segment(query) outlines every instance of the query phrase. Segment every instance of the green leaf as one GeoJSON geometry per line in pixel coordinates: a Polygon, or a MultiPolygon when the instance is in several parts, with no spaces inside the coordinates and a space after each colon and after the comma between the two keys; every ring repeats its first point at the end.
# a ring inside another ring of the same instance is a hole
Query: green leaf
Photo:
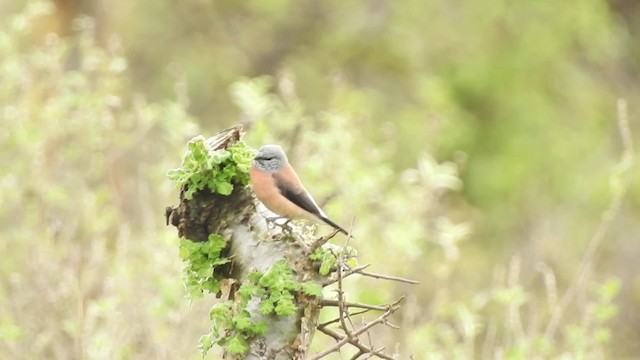
{"type": "Polygon", "coordinates": [[[188,298],[193,299],[198,299],[203,297],[203,292],[200,286],[191,285],[186,287],[187,293],[188,298]]]}
{"type": "Polygon", "coordinates": [[[226,247],[227,243],[223,236],[222,236],[218,234],[210,234],[208,237],[208,242],[210,245],[210,249],[209,254],[214,254],[219,255],[220,252],[226,247]]]}
{"type": "Polygon", "coordinates": [[[260,285],[267,288],[275,288],[273,287],[284,288],[284,279],[289,279],[292,275],[292,271],[289,266],[285,260],[280,260],[272,265],[269,270],[265,273],[259,281],[260,285]]]}
{"type": "Polygon", "coordinates": [[[301,284],[301,288],[304,293],[311,296],[320,297],[322,296],[322,287],[319,283],[315,282],[306,282],[301,284]]]}
{"type": "Polygon", "coordinates": [[[258,291],[259,287],[250,283],[245,283],[238,289],[237,294],[244,300],[248,301],[251,297],[252,295],[258,291]]]}
{"type": "Polygon", "coordinates": [[[211,262],[211,265],[215,266],[222,265],[229,263],[232,260],[225,258],[217,258],[211,262]]]}
{"type": "Polygon", "coordinates": [[[226,150],[222,149],[214,152],[211,157],[213,163],[217,164],[221,164],[222,163],[231,157],[231,153],[226,150]]]}
{"type": "Polygon", "coordinates": [[[228,353],[233,354],[242,354],[246,353],[249,349],[248,344],[241,334],[236,334],[227,340],[225,348],[228,353]]]}
{"type": "Polygon", "coordinates": [[[267,299],[261,302],[258,310],[260,314],[264,315],[268,315],[274,312],[275,308],[274,303],[267,299]]]}
{"type": "Polygon", "coordinates": [[[250,166],[251,165],[243,164],[239,163],[238,165],[237,163],[237,167],[241,172],[245,173],[249,172],[250,166]]]}
{"type": "Polygon", "coordinates": [[[274,303],[275,303],[281,299],[283,295],[283,293],[282,291],[272,290],[270,293],[269,300],[274,303]]]}
{"type": "Polygon", "coordinates": [[[202,289],[212,294],[217,294],[220,290],[220,283],[216,280],[213,278],[209,278],[208,281],[203,282],[202,287],[202,289]]]}
{"type": "Polygon", "coordinates": [[[289,316],[295,313],[297,309],[293,301],[293,296],[289,293],[283,293],[281,299],[277,303],[276,308],[275,306],[275,311],[278,316],[289,316]]]}
{"type": "Polygon", "coordinates": [[[209,333],[200,337],[200,346],[201,352],[203,356],[212,348],[213,344],[213,340],[209,333]]]}
{"type": "Polygon", "coordinates": [[[259,272],[253,272],[249,274],[248,275],[247,277],[250,282],[254,284],[258,283],[260,279],[263,275],[263,273],[259,272]]]}
{"type": "Polygon", "coordinates": [[[232,315],[232,302],[229,300],[222,302],[213,305],[209,313],[210,319],[215,320],[222,323],[229,323],[232,315]]]}
{"type": "Polygon", "coordinates": [[[289,277],[290,278],[283,279],[282,281],[282,285],[284,289],[291,291],[299,291],[301,288],[301,284],[289,277]]]}
{"type": "Polygon", "coordinates": [[[190,200],[192,199],[194,194],[198,189],[194,188],[187,188],[187,191],[185,191],[185,199],[190,200]]]}
{"type": "Polygon", "coordinates": [[[202,278],[206,278],[210,277],[213,273],[213,268],[208,266],[204,266],[200,268],[199,268],[197,272],[196,273],[198,277],[202,278]]]}
{"type": "Polygon", "coordinates": [[[215,191],[220,194],[223,195],[229,195],[231,194],[233,190],[233,186],[231,183],[225,182],[217,182],[216,185],[215,191]]]}
{"type": "Polygon", "coordinates": [[[172,169],[168,171],[167,176],[169,179],[180,184],[184,181],[184,178],[186,174],[185,170],[181,168],[176,168],[178,169],[172,169]]]}
{"type": "Polygon", "coordinates": [[[179,255],[183,260],[188,258],[194,250],[195,246],[194,243],[186,239],[182,238],[179,243],[179,255]]]}
{"type": "Polygon", "coordinates": [[[319,246],[310,256],[309,254],[309,259],[316,261],[319,261],[323,259],[325,255],[325,251],[321,248],[319,246]]]}
{"type": "Polygon", "coordinates": [[[262,335],[266,334],[268,330],[268,325],[264,322],[262,321],[254,325],[252,329],[253,335],[262,335]]]}
{"type": "Polygon", "coordinates": [[[233,321],[236,329],[243,331],[251,327],[252,327],[253,324],[252,324],[249,312],[245,310],[246,311],[243,311],[239,314],[234,317],[233,321]]]}
{"type": "Polygon", "coordinates": [[[337,263],[336,258],[332,255],[328,253],[326,253],[321,264],[319,271],[320,274],[324,276],[328,275],[335,266],[337,263]]]}

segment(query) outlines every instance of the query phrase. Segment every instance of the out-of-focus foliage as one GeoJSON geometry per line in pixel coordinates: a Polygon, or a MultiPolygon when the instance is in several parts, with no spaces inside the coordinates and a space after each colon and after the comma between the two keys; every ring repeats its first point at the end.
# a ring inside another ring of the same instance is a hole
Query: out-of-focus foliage
{"type": "MultiPolygon", "coordinates": [[[[596,260],[586,288],[569,307],[553,337],[544,338],[552,311],[576,275],[581,257],[611,197],[609,179],[622,151],[615,124],[617,97],[628,98],[632,128],[637,130],[640,60],[640,3],[631,0],[509,1],[271,1],[253,2],[190,0],[167,2],[150,0],[65,2],[0,2],[0,225],[0,358],[180,359],[198,356],[197,340],[209,328],[208,312],[212,299],[185,302],[175,230],[164,227],[163,208],[177,201],[177,191],[164,175],[178,165],[184,144],[198,132],[194,122],[210,135],[239,120],[253,125],[245,141],[254,148],[271,141],[282,144],[305,183],[332,218],[345,225],[355,216],[353,242],[362,263],[374,263],[375,270],[421,280],[420,286],[348,280],[349,299],[381,303],[408,293],[407,303],[395,320],[402,330],[373,333],[374,343],[416,358],[617,358],[638,355],[640,288],[636,261],[640,252],[640,212],[637,176],[596,260]]],[[[317,349],[330,343],[317,334],[317,349]]]]}
{"type": "MultiPolygon", "coordinates": [[[[399,177],[394,175],[388,151],[389,138],[374,144],[371,140],[352,136],[362,125],[362,120],[334,108],[311,116],[315,121],[294,140],[290,158],[296,168],[303,168],[319,194],[338,189],[339,202],[330,202],[326,207],[329,214],[346,212],[356,217],[355,238],[352,243],[368,261],[427,283],[417,287],[372,281],[351,282],[351,297],[368,302],[385,303],[408,293],[407,305],[396,323],[402,330],[390,339],[383,329],[374,344],[396,349],[401,356],[438,359],[503,358],[523,359],[556,357],[581,358],[588,356],[603,357],[610,353],[607,348],[612,338],[608,321],[617,313],[617,306],[612,302],[619,289],[618,279],[601,279],[602,283],[593,283],[590,290],[581,294],[585,303],[571,308],[570,313],[556,330],[550,324],[557,315],[552,312],[559,304],[557,291],[566,292],[566,285],[558,287],[553,271],[540,262],[539,269],[528,269],[544,285],[537,291],[528,289],[522,280],[522,258],[519,254],[510,260],[507,268],[498,267],[480,284],[455,285],[470,277],[465,271],[462,241],[468,239],[472,228],[469,223],[454,220],[456,213],[466,206],[456,194],[462,189],[458,164],[451,162],[439,163],[426,154],[418,158],[416,166],[405,171],[399,177]],[[331,184],[326,187],[326,170],[310,168],[313,163],[332,163],[331,184]],[[358,185],[336,189],[332,184],[348,184],[354,180],[358,185]],[[334,138],[319,136],[320,131],[337,134],[334,138]]],[[[256,129],[247,136],[247,142],[267,142],[271,132],[295,135],[299,122],[291,117],[279,87],[277,95],[262,92],[266,78],[236,83],[246,92],[236,93],[236,102],[250,110],[252,102],[269,104],[258,125],[267,126],[262,130],[256,129]]],[[[326,320],[338,317],[325,309],[326,320]]],[[[317,343],[318,348],[329,346],[331,341],[317,343]]],[[[290,106],[294,110],[303,104],[293,102],[290,106]]],[[[595,276],[591,281],[601,280],[595,276]]]]}
{"type": "Polygon", "coordinates": [[[93,21],[85,17],[77,20],[78,36],[73,39],[62,39],[52,33],[41,39],[32,26],[46,13],[54,10],[49,3],[33,2],[22,12],[5,18],[0,27],[0,161],[2,172],[0,191],[2,195],[0,245],[0,357],[9,359],[136,358],[182,358],[193,352],[193,342],[206,327],[185,329],[183,324],[191,322],[181,283],[181,268],[174,234],[158,231],[164,224],[161,209],[175,198],[173,186],[166,178],[166,170],[176,165],[176,152],[197,129],[182,103],[170,100],[152,103],[131,92],[126,59],[118,42],[107,48],[97,47],[93,40],[93,21]]]}

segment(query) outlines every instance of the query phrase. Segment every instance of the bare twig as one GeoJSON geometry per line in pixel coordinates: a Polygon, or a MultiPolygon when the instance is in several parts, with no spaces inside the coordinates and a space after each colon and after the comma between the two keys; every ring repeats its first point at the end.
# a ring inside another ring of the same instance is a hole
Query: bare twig
{"type": "Polygon", "coordinates": [[[401,282],[411,284],[419,284],[419,282],[414,280],[404,278],[400,277],[385,275],[380,274],[361,271],[354,271],[361,275],[375,278],[401,282]]]}
{"type": "MultiPolygon", "coordinates": [[[[589,243],[584,256],[581,262],[578,275],[554,309],[544,335],[545,341],[549,342],[554,336],[560,321],[566,309],[573,300],[579,290],[584,286],[592,267],[596,253],[605,237],[611,225],[621,206],[625,194],[629,185],[630,177],[628,176],[620,181],[619,188],[614,190],[613,198],[608,208],[603,212],[601,220],[596,230],[589,243]]],[[[622,158],[619,163],[618,168],[619,173],[614,175],[621,176],[625,175],[632,169],[634,153],[631,131],[629,127],[626,103],[625,99],[619,99],[617,105],[618,114],[617,118],[618,128],[622,139],[623,151],[622,158]]]]}
{"type": "Polygon", "coordinates": [[[343,290],[342,285],[342,276],[343,266],[341,258],[338,263],[338,291],[337,289],[338,295],[338,305],[339,317],[342,328],[345,333],[347,337],[352,338],[353,336],[350,331],[346,323],[345,318],[346,313],[348,317],[348,310],[345,304],[345,299],[343,290]]]}
{"type": "MultiPolygon", "coordinates": [[[[348,258],[344,253],[339,255],[331,251],[336,260],[336,269],[335,273],[336,278],[325,282],[322,286],[327,286],[337,282],[337,300],[319,300],[320,307],[333,306],[338,308],[338,318],[316,326],[319,331],[335,339],[337,343],[310,358],[310,360],[320,359],[331,353],[338,351],[348,343],[359,350],[351,359],[356,360],[364,356],[367,359],[375,356],[384,359],[394,359],[393,357],[382,352],[384,348],[376,349],[371,342],[371,338],[368,330],[379,323],[398,329],[396,325],[388,322],[389,315],[396,311],[404,297],[402,297],[393,303],[381,306],[368,304],[347,302],[345,296],[343,288],[343,279],[354,274],[413,284],[418,284],[414,281],[402,278],[372,273],[362,272],[371,265],[368,264],[354,268],[349,267],[346,262],[348,258]],[[351,316],[364,313],[371,310],[384,312],[374,320],[366,323],[359,328],[354,325],[351,316]],[[369,346],[363,344],[359,338],[360,334],[367,334],[369,341],[369,346]],[[328,328],[328,326],[339,322],[341,332],[328,328]],[[351,308],[359,308],[364,310],[351,313],[351,308]]],[[[317,239],[309,248],[309,253],[314,251],[328,241],[330,237],[317,239]]],[[[352,237],[351,232],[354,220],[352,220],[344,247],[347,247],[352,237]]]]}
{"type": "MultiPolygon", "coordinates": [[[[378,356],[378,352],[379,353],[384,350],[384,346],[367,353],[362,350],[358,350],[360,351],[352,357],[351,360],[357,360],[360,356],[367,355],[361,360],[364,360],[372,358],[374,356],[378,356]]],[[[370,348],[373,349],[373,347],[370,348]]]]}
{"type": "Polygon", "coordinates": [[[369,347],[372,348],[374,347],[371,334],[372,333],[368,332],[365,334],[367,335],[367,339],[369,347]]]}
{"type": "Polygon", "coordinates": [[[394,360],[394,358],[388,355],[381,352],[384,348],[374,349],[358,342],[348,341],[348,338],[344,337],[344,335],[337,332],[331,329],[323,328],[318,330],[338,341],[338,343],[330,348],[320,353],[309,359],[310,360],[317,360],[331,353],[339,350],[343,345],[349,344],[359,349],[359,356],[366,354],[370,354],[372,356],[377,356],[383,359],[394,360]],[[335,346],[341,343],[343,343],[339,346],[335,346]]]}
{"type": "MultiPolygon", "coordinates": [[[[325,236],[321,237],[317,239],[310,245],[308,249],[308,253],[311,254],[317,249],[323,245],[338,234],[339,230],[338,229],[334,229],[331,233],[325,236]]],[[[351,222],[348,232],[345,247],[348,245],[350,239],[353,238],[352,233],[353,221],[354,223],[355,217],[351,222]]]]}
{"type": "Polygon", "coordinates": [[[375,353],[374,355],[384,359],[389,359],[393,360],[393,357],[379,352],[374,349],[367,347],[359,342],[358,336],[366,332],[375,325],[386,323],[386,319],[399,308],[400,303],[406,298],[403,296],[394,302],[386,306],[386,311],[375,319],[367,323],[358,329],[352,332],[352,336],[350,337],[346,335],[337,333],[336,331],[330,329],[325,326],[318,326],[318,330],[332,337],[338,341],[335,345],[313,356],[308,360],[317,360],[331,353],[339,350],[343,346],[348,343],[356,347],[361,350],[366,350],[367,353],[375,353]]]}
{"type": "MultiPolygon", "coordinates": [[[[387,310],[387,306],[380,306],[361,303],[345,302],[344,301],[343,306],[350,308],[359,308],[372,310],[383,311],[387,310]]],[[[328,306],[339,307],[340,305],[338,300],[325,300],[320,300],[320,306],[328,306]]]]}
{"type": "Polygon", "coordinates": [[[355,217],[353,217],[350,224],[348,229],[348,233],[346,241],[344,247],[346,248],[349,244],[350,240],[353,238],[352,234],[353,226],[355,221],[355,217]]]}
{"type": "MultiPolygon", "coordinates": [[[[399,282],[411,284],[419,284],[419,282],[414,280],[409,279],[395,276],[386,275],[375,273],[362,271],[367,268],[372,264],[367,264],[354,268],[355,269],[350,269],[344,273],[342,277],[343,279],[351,275],[355,274],[359,274],[363,276],[399,282]]],[[[326,282],[322,285],[327,286],[337,282],[338,280],[337,278],[326,282]]]]}
{"type": "Polygon", "coordinates": [[[385,325],[397,330],[400,329],[400,326],[394,324],[388,321],[385,321],[385,325]]]}
{"type": "MultiPolygon", "coordinates": [[[[325,327],[332,324],[336,323],[340,321],[340,318],[338,318],[319,324],[318,327],[325,327]]],[[[355,316],[363,314],[368,312],[372,310],[369,309],[366,309],[351,313],[350,312],[349,316],[355,316]]]]}
{"type": "MultiPolygon", "coordinates": [[[[342,277],[343,279],[349,276],[360,272],[360,271],[365,269],[371,266],[371,264],[366,264],[361,266],[360,266],[353,269],[350,269],[344,273],[342,277]]],[[[337,282],[339,278],[335,278],[327,281],[323,283],[324,288],[325,287],[332,284],[337,282]]]]}
{"type": "Polygon", "coordinates": [[[308,253],[311,254],[317,249],[323,245],[328,241],[334,237],[336,236],[339,231],[340,230],[334,229],[331,233],[325,236],[321,237],[317,239],[309,246],[308,253]]]}

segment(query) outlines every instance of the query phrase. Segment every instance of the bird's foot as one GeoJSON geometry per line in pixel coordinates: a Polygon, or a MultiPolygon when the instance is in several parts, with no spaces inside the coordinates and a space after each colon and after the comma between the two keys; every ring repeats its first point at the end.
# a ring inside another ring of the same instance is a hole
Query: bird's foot
{"type": "Polygon", "coordinates": [[[291,219],[286,217],[280,216],[275,216],[277,217],[273,217],[265,218],[266,221],[268,226],[272,229],[276,227],[276,226],[282,228],[284,232],[288,234],[292,234],[293,230],[293,229],[290,224],[291,223],[291,219]],[[286,220],[284,223],[278,222],[278,220],[286,220]]]}

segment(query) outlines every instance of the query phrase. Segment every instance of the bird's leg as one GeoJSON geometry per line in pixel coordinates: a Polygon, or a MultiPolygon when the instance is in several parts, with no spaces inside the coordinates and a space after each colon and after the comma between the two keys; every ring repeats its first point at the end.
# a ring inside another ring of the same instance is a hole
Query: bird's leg
{"type": "Polygon", "coordinates": [[[275,216],[273,217],[265,217],[265,221],[269,229],[273,229],[277,225],[276,222],[277,220],[284,219],[284,217],[279,216],[275,216]]]}
{"type": "Polygon", "coordinates": [[[290,225],[291,219],[287,217],[281,216],[276,216],[274,217],[265,218],[265,219],[268,225],[278,226],[279,227],[283,229],[286,233],[291,234],[293,230],[293,229],[290,225]],[[281,219],[286,219],[286,221],[285,222],[280,224],[275,221],[279,220],[283,220],[281,219]]]}
{"type": "Polygon", "coordinates": [[[282,224],[276,224],[279,226],[283,229],[283,233],[284,232],[290,236],[294,235],[293,234],[293,229],[291,225],[290,224],[292,220],[290,218],[286,218],[288,219],[282,224]]]}

